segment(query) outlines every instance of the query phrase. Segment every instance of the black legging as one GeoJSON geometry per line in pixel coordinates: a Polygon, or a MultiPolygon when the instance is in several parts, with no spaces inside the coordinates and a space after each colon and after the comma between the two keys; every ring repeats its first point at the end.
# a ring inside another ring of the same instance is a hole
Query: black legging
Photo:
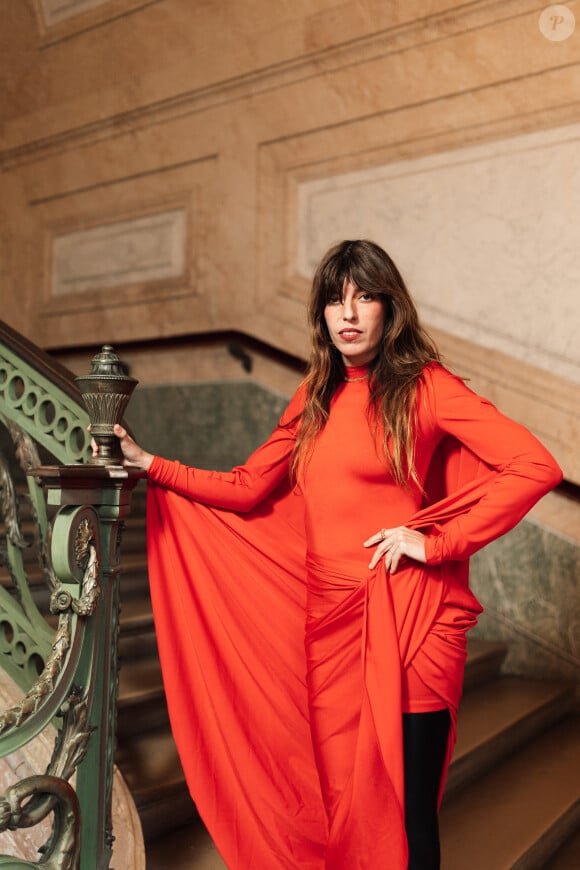
{"type": "Polygon", "coordinates": [[[440,870],[440,850],[437,805],[442,769],[445,757],[450,721],[449,710],[443,710],[426,713],[403,713],[405,812],[405,819],[409,850],[408,870],[440,870]]]}

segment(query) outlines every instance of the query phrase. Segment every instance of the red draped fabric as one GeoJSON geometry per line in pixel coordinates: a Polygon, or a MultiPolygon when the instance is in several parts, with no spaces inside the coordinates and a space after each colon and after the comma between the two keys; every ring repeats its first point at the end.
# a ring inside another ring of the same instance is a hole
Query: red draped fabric
{"type": "MultiPolygon", "coordinates": [[[[268,442],[241,470],[215,478],[171,463],[155,460],[148,492],[148,556],[155,623],[172,728],[193,800],[230,870],[310,868],[316,870],[405,870],[407,863],[404,811],[402,739],[403,686],[410,671],[451,713],[452,722],[445,773],[451,756],[465,660],[465,636],[481,609],[468,587],[465,554],[506,530],[560,477],[556,464],[534,438],[486,404],[476,406],[491,438],[508,432],[513,444],[478,449],[479,456],[452,437],[439,437],[424,482],[431,504],[402,516],[399,522],[426,532],[429,541],[427,566],[407,561],[396,573],[386,575],[383,560],[372,572],[347,553],[318,555],[309,548],[312,513],[299,489],[290,490],[281,456],[288,452],[290,414],[268,442]],[[257,505],[242,513],[200,503],[225,486],[239,492],[240,486],[261,490],[257,505]],[[503,474],[503,488],[521,479],[519,502],[484,532],[488,499],[503,474]],[[523,474],[524,460],[508,474],[493,452],[498,448],[511,457],[516,446],[530,468],[523,474]],[[263,496],[262,481],[269,475],[281,482],[263,496]]],[[[476,410],[466,414],[471,425],[476,410]]],[[[452,436],[454,423],[444,425],[452,436]]]]}

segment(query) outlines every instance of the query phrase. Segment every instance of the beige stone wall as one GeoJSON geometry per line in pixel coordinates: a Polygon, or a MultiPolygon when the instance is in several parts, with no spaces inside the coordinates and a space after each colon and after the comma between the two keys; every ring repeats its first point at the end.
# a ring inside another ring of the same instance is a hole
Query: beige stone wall
{"type": "MultiPolygon", "coordinates": [[[[311,226],[305,190],[321,181],[329,192],[342,186],[347,172],[372,173],[406,161],[445,159],[456,150],[480,146],[482,166],[493,144],[529,134],[551,134],[561,143],[560,131],[580,123],[580,28],[557,42],[560,19],[540,16],[547,4],[522,0],[405,0],[313,0],[192,2],[188,0],[78,0],[65,5],[47,0],[1,0],[0,75],[4,84],[0,136],[0,289],[3,319],[38,343],[66,357],[66,349],[109,342],[116,345],[226,330],[243,332],[298,357],[306,354],[304,240],[311,226]]],[[[572,366],[578,348],[559,347],[561,366],[489,347],[470,329],[460,336],[431,322],[449,362],[504,408],[536,431],[553,448],[571,480],[580,481],[578,456],[580,391],[572,366]]],[[[556,277],[545,304],[552,306],[549,323],[566,332],[575,309],[568,304],[575,287],[557,279],[558,271],[578,262],[571,233],[552,265],[556,277]]],[[[139,352],[161,380],[179,367],[179,356],[149,348],[139,352]]],[[[387,244],[384,210],[364,215],[364,232],[387,244]]],[[[572,183],[569,150],[549,154],[563,185],[572,183]]],[[[526,234],[532,219],[523,197],[520,216],[526,260],[534,257],[534,237],[526,234]]],[[[464,275],[478,240],[475,227],[469,245],[457,245],[457,276],[464,275]]],[[[542,309],[526,311],[525,340],[547,321],[542,309]]],[[[264,381],[274,386],[294,380],[273,367],[261,366],[264,381]]],[[[409,247],[420,244],[425,228],[411,222],[406,228],[409,247]]],[[[562,4],[580,23],[580,0],[562,4]]],[[[579,214],[560,215],[568,230],[578,223],[579,214]]],[[[471,328],[482,314],[467,309],[471,328]]],[[[218,361],[222,348],[204,357],[218,361]]]]}

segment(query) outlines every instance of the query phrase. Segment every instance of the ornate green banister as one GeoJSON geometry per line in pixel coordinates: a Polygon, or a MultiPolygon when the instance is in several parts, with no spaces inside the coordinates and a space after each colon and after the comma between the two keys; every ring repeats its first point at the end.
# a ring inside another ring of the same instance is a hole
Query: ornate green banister
{"type": "Polygon", "coordinates": [[[87,414],[80,405],[79,393],[70,375],[0,321],[0,420],[6,437],[0,444],[0,495],[7,540],[3,556],[11,584],[0,587],[0,664],[22,689],[24,698],[0,715],[0,758],[30,742],[52,721],[59,729],[52,759],[45,773],[12,785],[0,801],[0,832],[8,827],[28,826],[54,812],[53,834],[38,864],[0,856],[0,867],[33,866],[106,870],[110,863],[112,840],[111,803],[116,706],[119,593],[119,550],[123,520],[129,510],[131,493],[140,475],[117,465],[91,465],[87,414]],[[50,616],[40,611],[30,587],[25,553],[34,544],[41,576],[50,591],[50,616]],[[19,518],[21,499],[12,475],[16,462],[26,473],[26,500],[33,517],[33,532],[25,529],[19,518]],[[64,465],[41,465],[41,458],[56,459],[64,465]],[[76,793],[66,783],[76,770],[76,793]],[[51,527],[48,516],[58,508],[51,527]]]}

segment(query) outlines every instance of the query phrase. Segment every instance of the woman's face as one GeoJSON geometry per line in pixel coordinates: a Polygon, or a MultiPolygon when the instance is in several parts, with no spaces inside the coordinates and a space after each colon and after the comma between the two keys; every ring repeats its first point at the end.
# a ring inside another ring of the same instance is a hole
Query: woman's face
{"type": "Polygon", "coordinates": [[[340,353],[346,366],[360,366],[371,362],[376,355],[383,336],[385,317],[385,304],[383,298],[360,290],[348,279],[344,284],[341,296],[330,299],[324,310],[324,316],[331,340],[340,353]]]}

